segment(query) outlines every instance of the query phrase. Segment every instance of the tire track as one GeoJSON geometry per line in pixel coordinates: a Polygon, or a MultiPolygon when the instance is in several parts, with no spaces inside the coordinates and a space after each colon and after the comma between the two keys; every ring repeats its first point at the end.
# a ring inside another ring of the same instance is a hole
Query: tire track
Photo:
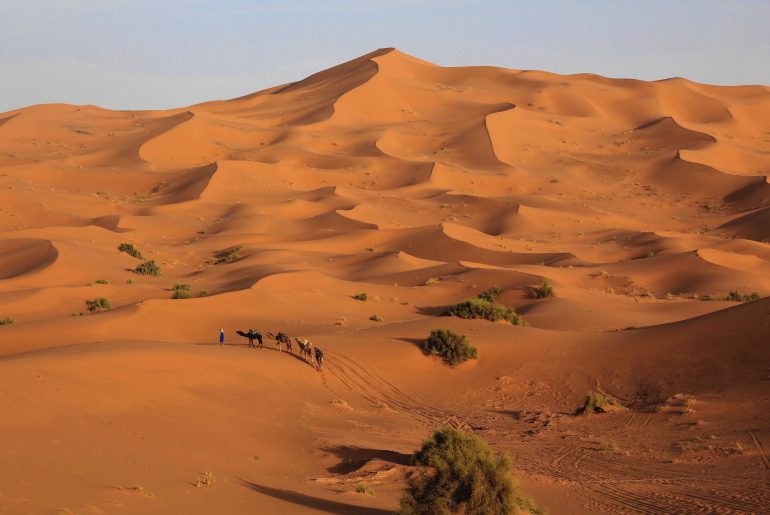
{"type": "MultiPolygon", "coordinates": [[[[343,387],[365,401],[376,405],[381,403],[396,411],[408,414],[423,423],[433,427],[440,425],[451,425],[456,427],[469,428],[468,424],[462,421],[457,415],[445,410],[431,406],[409,395],[394,385],[375,371],[370,365],[360,362],[337,352],[327,351],[328,358],[326,368],[331,376],[341,383],[343,387]]],[[[327,388],[337,395],[327,384],[327,388]]]]}
{"type": "Polygon", "coordinates": [[[770,470],[770,458],[768,458],[763,446],[754,431],[747,431],[747,432],[753,441],[760,453],[761,460],[764,465],[765,469],[770,470]]]}

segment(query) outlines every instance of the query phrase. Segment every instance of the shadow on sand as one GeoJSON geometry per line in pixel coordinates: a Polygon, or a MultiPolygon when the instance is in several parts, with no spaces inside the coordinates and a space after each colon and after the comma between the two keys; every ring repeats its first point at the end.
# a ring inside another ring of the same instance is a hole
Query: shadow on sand
{"type": "Polygon", "coordinates": [[[331,467],[327,468],[327,472],[338,474],[346,474],[357,470],[370,461],[370,460],[377,459],[401,465],[411,465],[412,454],[405,454],[396,451],[364,448],[353,446],[335,446],[321,449],[342,459],[341,462],[331,467]]]}
{"type": "Polygon", "coordinates": [[[329,513],[349,515],[391,515],[398,512],[384,509],[366,507],[315,497],[291,490],[281,489],[266,486],[242,479],[240,479],[241,483],[245,486],[261,494],[266,495],[287,502],[297,505],[329,513]]]}

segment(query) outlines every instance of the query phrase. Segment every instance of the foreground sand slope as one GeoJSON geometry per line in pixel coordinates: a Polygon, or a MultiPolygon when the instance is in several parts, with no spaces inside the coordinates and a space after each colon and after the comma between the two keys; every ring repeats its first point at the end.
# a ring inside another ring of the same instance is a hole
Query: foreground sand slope
{"type": "Polygon", "coordinates": [[[164,111],[112,111],[92,106],[40,105],[0,114],[0,317],[15,320],[0,330],[0,434],[7,445],[0,473],[0,512],[19,513],[132,513],[293,512],[376,513],[396,509],[411,453],[431,430],[446,424],[473,430],[513,456],[526,491],[554,513],[760,512],[768,505],[767,481],[770,470],[770,305],[766,299],[743,304],[725,300],[729,293],[770,295],[770,87],[716,87],[678,79],[653,82],[484,67],[444,68],[387,48],[296,82],[239,98],[164,111]],[[274,349],[250,350],[234,330],[250,328],[310,337],[327,352],[322,374],[302,360],[274,349]],[[440,317],[447,306],[494,285],[503,289],[498,301],[517,309],[530,326],[440,317]],[[462,331],[479,347],[480,359],[453,369],[421,354],[418,343],[436,326],[462,331]],[[572,417],[587,390],[600,390],[623,401],[628,410],[599,416],[572,417]],[[116,250],[127,241],[162,268],[160,278],[132,272],[141,261],[116,250]],[[85,300],[108,297],[112,310],[89,316],[85,300]],[[546,278],[557,296],[533,300],[530,290],[546,278]],[[194,299],[172,299],[172,286],[189,283],[194,299]],[[374,486],[375,495],[356,493],[358,483],[374,486]],[[220,328],[226,328],[226,346],[214,345],[220,328]],[[211,486],[199,482],[209,470],[217,480],[211,486]]]}

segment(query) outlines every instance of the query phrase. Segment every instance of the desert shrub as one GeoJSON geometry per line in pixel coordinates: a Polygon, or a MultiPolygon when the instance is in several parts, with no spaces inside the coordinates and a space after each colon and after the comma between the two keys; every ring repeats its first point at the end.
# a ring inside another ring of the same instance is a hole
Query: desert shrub
{"type": "Polygon", "coordinates": [[[15,319],[11,317],[6,317],[1,319],[0,320],[0,325],[11,325],[15,323],[15,319]]]}
{"type": "Polygon", "coordinates": [[[133,244],[129,243],[122,243],[118,246],[118,250],[138,259],[144,259],[142,254],[133,244]]]}
{"type": "Polygon", "coordinates": [[[236,246],[224,250],[220,252],[216,255],[216,264],[222,264],[231,263],[242,259],[240,252],[243,248],[240,246],[236,246]]]}
{"type": "Polygon", "coordinates": [[[542,279],[538,287],[532,288],[530,292],[530,297],[538,299],[552,297],[554,296],[554,292],[552,287],[550,283],[547,279],[542,279]]]}
{"type": "Polygon", "coordinates": [[[364,292],[354,295],[352,298],[359,301],[367,301],[368,297],[367,293],[364,292]]]}
{"type": "Polygon", "coordinates": [[[432,278],[428,278],[425,282],[425,286],[430,285],[438,283],[440,279],[436,277],[430,277],[432,278]]]}
{"type": "Polygon", "coordinates": [[[743,294],[737,291],[733,291],[728,294],[728,296],[724,299],[728,301],[741,302],[748,302],[761,299],[760,295],[756,292],[752,292],[751,294],[743,294]]]}
{"type": "Polygon", "coordinates": [[[408,515],[465,513],[499,515],[524,512],[541,513],[535,505],[521,493],[511,474],[511,460],[506,454],[499,455],[481,438],[456,428],[444,428],[437,431],[424,443],[414,459],[414,464],[428,467],[427,471],[411,477],[404,496],[401,500],[401,514],[408,515]]]}
{"type": "Polygon", "coordinates": [[[105,279],[98,279],[94,282],[97,284],[109,284],[109,281],[105,279]]]}
{"type": "Polygon", "coordinates": [[[208,296],[208,292],[205,290],[200,290],[195,296],[200,298],[208,296]]]}
{"type": "Polygon", "coordinates": [[[622,407],[622,405],[616,400],[601,393],[592,391],[585,396],[583,405],[578,408],[575,413],[577,415],[587,415],[592,412],[599,413],[606,411],[606,408],[611,407],[622,407]]]}
{"type": "Polygon", "coordinates": [[[377,322],[382,322],[383,320],[379,315],[375,314],[369,318],[369,320],[377,322]]]}
{"type": "Polygon", "coordinates": [[[156,264],[154,260],[149,260],[151,261],[146,261],[137,266],[134,270],[137,274],[144,275],[157,276],[161,276],[162,274],[160,267],[156,264]]]}
{"type": "Polygon", "coordinates": [[[111,309],[111,306],[109,300],[103,297],[99,297],[92,300],[86,300],[85,302],[89,311],[92,313],[96,313],[107,310],[111,309]]]}
{"type": "Polygon", "coordinates": [[[442,357],[447,364],[455,366],[470,359],[476,359],[478,355],[477,349],[472,345],[465,335],[460,335],[448,329],[434,329],[423,345],[423,350],[425,354],[438,356],[442,357]]]}
{"type": "Polygon", "coordinates": [[[175,299],[187,299],[192,298],[191,284],[174,284],[172,298],[175,299]]]}
{"type": "Polygon", "coordinates": [[[495,302],[497,298],[502,291],[501,288],[494,286],[480,293],[479,293],[477,297],[488,302],[495,302]]]}
{"type": "Polygon", "coordinates": [[[479,298],[471,298],[463,301],[450,307],[444,314],[466,319],[485,319],[491,321],[505,320],[515,325],[526,326],[526,322],[512,308],[505,306],[479,298]]]}
{"type": "Polygon", "coordinates": [[[358,483],[356,486],[356,490],[354,490],[358,493],[371,495],[375,495],[375,492],[373,487],[364,483],[358,483]]]}

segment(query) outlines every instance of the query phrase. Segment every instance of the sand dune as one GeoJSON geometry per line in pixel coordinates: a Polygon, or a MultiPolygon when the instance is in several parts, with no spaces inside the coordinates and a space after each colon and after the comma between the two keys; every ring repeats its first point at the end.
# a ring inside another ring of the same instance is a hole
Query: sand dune
{"type": "Polygon", "coordinates": [[[392,49],[381,49],[298,81],[238,98],[161,111],[112,111],[93,106],[36,105],[0,114],[0,321],[0,367],[0,430],[6,451],[0,475],[0,513],[391,513],[397,509],[412,453],[430,431],[445,424],[472,430],[512,456],[524,490],[552,513],[755,513],[767,511],[770,438],[770,306],[767,298],[744,303],[725,300],[728,294],[770,296],[770,87],[714,87],[677,78],[655,82],[484,67],[443,68],[392,49]],[[528,326],[444,317],[446,307],[495,286],[501,289],[498,302],[516,309],[528,326]],[[465,333],[479,349],[479,359],[452,369],[422,354],[418,344],[437,326],[465,333]],[[326,352],[324,372],[268,342],[255,351],[235,331],[250,328],[310,338],[326,352]],[[627,409],[610,415],[572,416],[588,389],[620,398],[627,409]],[[154,260],[163,272],[158,278],[133,272],[143,260],[154,260]],[[90,315],[85,301],[109,298],[111,310],[90,315]],[[556,297],[533,298],[541,279],[550,281],[556,297]],[[174,284],[189,284],[190,299],[172,299],[174,284]],[[134,243],[142,260],[116,250],[120,243],[134,243]],[[371,485],[377,495],[356,493],[357,484],[371,485]],[[226,330],[226,346],[216,345],[220,327],[226,330]],[[210,470],[215,484],[200,483],[210,470]]]}

